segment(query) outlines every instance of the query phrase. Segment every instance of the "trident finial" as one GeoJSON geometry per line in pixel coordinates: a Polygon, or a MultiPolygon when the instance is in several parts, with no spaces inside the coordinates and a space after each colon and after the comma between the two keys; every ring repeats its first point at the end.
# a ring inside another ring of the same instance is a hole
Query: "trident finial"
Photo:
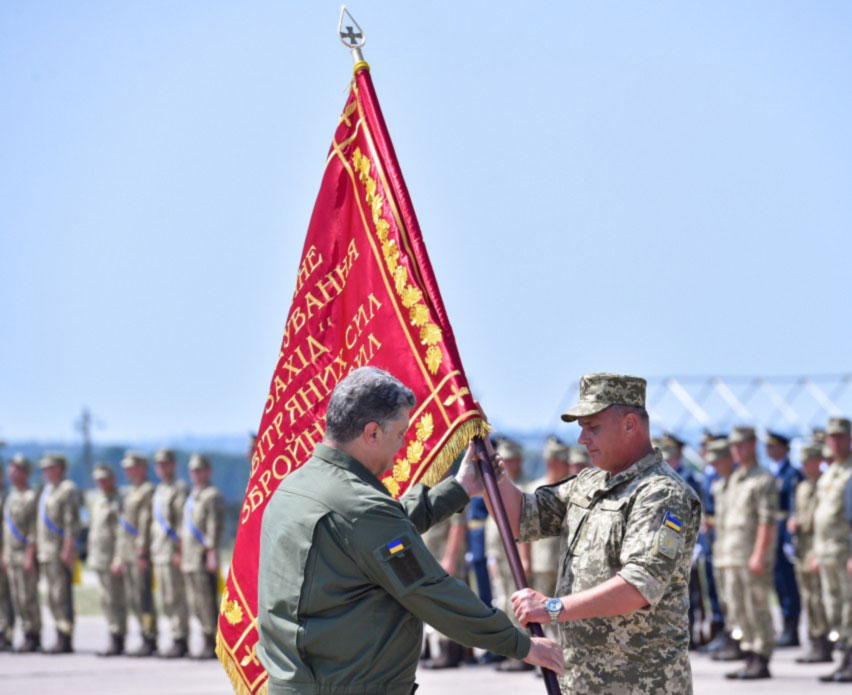
{"type": "Polygon", "coordinates": [[[347,9],[345,5],[342,5],[338,24],[338,34],[342,43],[351,50],[356,67],[360,62],[366,65],[361,50],[366,43],[366,38],[363,31],[360,26],[347,9]],[[344,27],[344,20],[346,24],[344,27]]]}

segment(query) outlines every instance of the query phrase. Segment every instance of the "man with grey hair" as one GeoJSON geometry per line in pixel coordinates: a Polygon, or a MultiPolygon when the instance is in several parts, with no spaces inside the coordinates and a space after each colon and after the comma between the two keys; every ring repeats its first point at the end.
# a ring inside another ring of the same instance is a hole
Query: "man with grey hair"
{"type": "Polygon", "coordinates": [[[448,479],[431,489],[418,484],[398,501],[393,499],[378,478],[393,467],[394,457],[403,444],[415,398],[412,391],[385,371],[364,366],[350,373],[333,391],[327,410],[325,436],[308,462],[283,480],[267,504],[262,523],[258,580],[259,645],[256,653],[269,675],[269,695],[327,692],[407,694],[412,693],[425,620],[452,639],[563,672],[561,648],[548,640],[532,637],[513,625],[505,614],[485,605],[460,580],[451,578],[426,548],[419,534],[467,504],[472,480],[448,479]]]}
{"type": "MultiPolygon", "coordinates": [[[[651,445],[645,399],[645,379],[630,376],[600,373],[583,376],[580,383],[580,402],[562,416],[566,422],[578,421],[581,428],[579,443],[588,449],[592,466],[576,476],[525,494],[505,477],[500,486],[512,530],[522,543],[552,536],[561,536],[561,559],[555,597],[549,597],[529,588],[515,593],[511,600],[520,623],[558,623],[564,649],[567,673],[561,683],[563,691],[579,695],[637,693],[685,695],[693,691],[688,651],[688,581],[693,548],[697,538],[701,509],[699,499],[651,445]]],[[[465,477],[474,467],[475,452],[470,448],[458,474],[465,477]]]]}

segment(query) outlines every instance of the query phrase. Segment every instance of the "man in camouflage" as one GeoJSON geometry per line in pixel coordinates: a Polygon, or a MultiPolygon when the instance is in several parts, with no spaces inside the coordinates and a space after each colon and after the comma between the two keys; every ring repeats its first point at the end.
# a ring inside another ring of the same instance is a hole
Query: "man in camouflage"
{"type": "Polygon", "coordinates": [[[164,612],[170,619],[172,646],[162,655],[167,658],[181,658],[188,653],[187,641],[188,633],[188,610],[183,576],[180,569],[180,544],[179,531],[188,490],[184,482],[176,479],[176,460],[174,452],[169,449],[161,449],[155,453],[156,471],[159,481],[153,495],[152,509],[153,517],[151,531],[151,554],[164,612]]]}
{"type": "Polygon", "coordinates": [[[109,635],[109,643],[106,649],[98,653],[99,656],[109,657],[124,654],[127,620],[126,598],[121,573],[121,564],[112,562],[117,558],[117,541],[121,503],[117,490],[115,472],[108,466],[99,464],[94,467],[93,476],[97,489],[91,501],[87,561],[90,568],[95,571],[98,579],[101,608],[107,623],[109,635]]]}
{"type": "Polygon", "coordinates": [[[56,643],[46,651],[52,654],[71,653],[74,618],[72,583],[73,570],[76,558],[76,540],[79,529],[80,494],[75,484],[65,478],[67,460],[63,454],[48,453],[41,460],[39,464],[46,483],[38,500],[37,533],[37,557],[41,574],[46,578],[48,604],[54,620],[56,629],[56,643]]]}
{"type": "Polygon", "coordinates": [[[563,692],[579,695],[629,693],[692,693],[692,677],[687,648],[688,575],[700,519],[700,503],[694,492],[674,473],[651,444],[645,400],[645,379],[615,374],[589,374],[581,378],[579,403],[563,415],[565,422],[579,421],[582,431],[579,441],[589,451],[592,467],[571,479],[524,494],[506,478],[500,484],[510,523],[521,542],[551,536],[561,536],[562,560],[554,599],[528,588],[513,595],[513,606],[521,624],[559,622],[567,675],[561,681],[563,692]]]}
{"type": "Polygon", "coordinates": [[[747,657],[746,665],[736,671],[726,674],[729,679],[750,679],[770,678],[768,667],[775,641],[775,636],[770,608],[770,596],[773,586],[778,498],[775,482],[771,474],[758,465],[756,457],[756,434],[752,427],[739,426],[733,429],[729,437],[733,457],[738,467],[729,478],[725,494],[724,531],[720,554],[727,559],[727,567],[723,570],[727,610],[737,618],[742,635],[740,645],[747,657]]]}
{"type": "Polygon", "coordinates": [[[726,527],[729,485],[734,469],[734,463],[727,439],[719,439],[706,442],[704,458],[707,463],[715,472],[717,476],[711,485],[711,495],[714,501],[713,514],[706,517],[706,525],[713,530],[713,541],[712,548],[714,576],[723,615],[723,631],[717,647],[711,653],[711,659],[719,661],[732,661],[744,658],[738,640],[733,637],[737,624],[737,617],[729,607],[726,600],[725,581],[729,571],[735,564],[730,554],[730,544],[726,542],[726,527]]]}
{"type": "Polygon", "coordinates": [[[852,477],[852,458],[850,451],[852,426],[849,419],[836,417],[829,419],[827,429],[827,446],[831,454],[831,464],[815,485],[817,498],[814,514],[814,560],[811,566],[819,571],[826,613],[829,625],[838,635],[837,646],[843,650],[843,658],[835,671],[819,678],[823,681],[852,682],[852,582],[847,572],[847,564],[850,558],[850,536],[852,529],[844,509],[844,492],[852,477]]]}
{"type": "Polygon", "coordinates": [[[118,529],[116,566],[123,576],[126,596],[130,608],[138,620],[142,637],[142,645],[131,655],[142,657],[157,656],[157,621],[153,597],[151,557],[150,553],[153,485],[148,479],[148,459],[144,454],[128,451],[121,462],[122,468],[131,485],[122,502],[118,529]]]}
{"type": "Polygon", "coordinates": [[[9,576],[10,590],[15,615],[20,621],[25,640],[17,651],[23,653],[34,652],[40,649],[41,618],[38,600],[38,567],[36,557],[36,524],[37,502],[36,492],[29,488],[30,461],[21,454],[16,454],[10,462],[9,475],[12,488],[3,506],[3,529],[2,536],[3,560],[9,576]]]}
{"type": "MultiPolygon", "coordinates": [[[[3,534],[0,532],[0,651],[11,651],[12,645],[14,618],[9,579],[6,566],[2,558],[4,542],[3,534]]],[[[6,498],[6,493],[3,480],[2,462],[0,462],[0,509],[2,509],[6,498]]]]}
{"type": "Polygon", "coordinates": [[[210,482],[212,471],[209,459],[198,454],[193,454],[190,459],[189,468],[193,486],[184,506],[180,535],[181,545],[181,566],[189,596],[190,611],[201,623],[205,644],[197,659],[215,659],[215,644],[218,616],[218,603],[217,599],[219,568],[219,558],[218,549],[222,539],[224,520],[224,500],[221,494],[210,482]]]}
{"type": "Polygon", "coordinates": [[[829,629],[822,598],[822,592],[818,568],[814,570],[814,513],[817,499],[816,488],[819,477],[822,458],[822,444],[804,446],[800,453],[804,478],[796,487],[793,508],[795,514],[788,519],[788,530],[793,538],[795,550],[795,567],[802,604],[805,608],[811,645],[809,652],[796,659],[796,663],[819,663],[832,661],[832,646],[828,639],[829,629]]]}

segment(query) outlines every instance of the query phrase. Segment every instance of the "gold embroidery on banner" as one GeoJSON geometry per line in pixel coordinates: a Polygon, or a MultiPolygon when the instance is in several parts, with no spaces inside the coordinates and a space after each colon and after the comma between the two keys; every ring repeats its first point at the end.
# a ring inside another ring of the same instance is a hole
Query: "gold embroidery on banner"
{"type": "Polygon", "coordinates": [[[251,646],[245,644],[245,654],[241,660],[240,665],[244,668],[250,664],[257,666],[261,666],[256,656],[256,644],[252,644],[251,646]]]}
{"type": "Polygon", "coordinates": [[[469,388],[465,387],[459,388],[455,383],[451,387],[453,392],[450,396],[443,401],[443,404],[448,407],[458,400],[461,400],[463,396],[470,394],[469,388]]]}
{"type": "Polygon", "coordinates": [[[343,122],[345,122],[346,126],[351,127],[351,123],[349,119],[356,110],[357,108],[357,103],[354,99],[348,106],[346,106],[339,120],[338,125],[343,122]]]}
{"type": "Polygon", "coordinates": [[[241,607],[237,600],[229,600],[228,590],[226,588],[223,594],[221,604],[220,611],[225,617],[228,623],[233,626],[240,624],[243,620],[244,615],[241,607]]]}
{"type": "Polygon", "coordinates": [[[429,413],[425,413],[418,423],[415,428],[417,440],[421,442],[427,441],[434,431],[434,423],[432,415],[429,413]]]}
{"type": "Polygon", "coordinates": [[[436,324],[430,321],[429,309],[423,301],[423,295],[420,289],[409,283],[408,268],[399,264],[400,250],[395,240],[388,237],[390,226],[386,217],[384,196],[378,190],[377,181],[371,175],[371,162],[368,156],[362,154],[360,148],[356,147],[351,157],[353,168],[366,191],[365,199],[370,209],[377,236],[381,243],[381,252],[387,268],[392,277],[395,291],[406,308],[410,309],[410,317],[412,325],[420,327],[420,340],[422,345],[427,346],[425,361],[428,370],[435,376],[443,361],[443,353],[438,344],[442,339],[442,329],[436,324]]]}

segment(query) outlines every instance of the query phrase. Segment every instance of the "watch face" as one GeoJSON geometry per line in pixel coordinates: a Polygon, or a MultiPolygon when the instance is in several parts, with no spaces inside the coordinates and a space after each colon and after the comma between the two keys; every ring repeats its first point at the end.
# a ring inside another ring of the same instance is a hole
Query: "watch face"
{"type": "Polygon", "coordinates": [[[562,607],[561,601],[557,598],[550,598],[546,603],[546,610],[549,612],[557,612],[561,611],[562,607]]]}

